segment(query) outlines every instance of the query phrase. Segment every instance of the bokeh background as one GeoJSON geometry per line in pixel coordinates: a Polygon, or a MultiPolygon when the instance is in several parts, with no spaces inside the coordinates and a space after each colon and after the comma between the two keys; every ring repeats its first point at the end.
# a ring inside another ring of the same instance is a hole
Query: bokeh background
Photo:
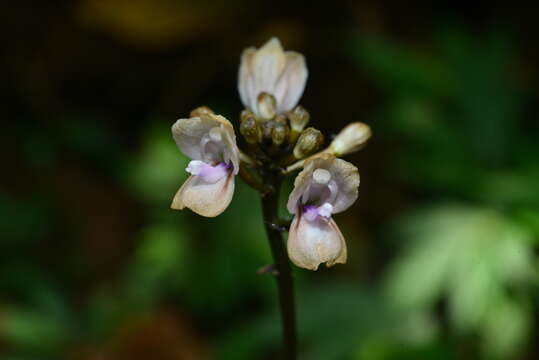
{"type": "Polygon", "coordinates": [[[349,263],[313,272],[295,269],[302,360],[469,359],[538,359],[539,296],[537,274],[539,262],[539,127],[536,90],[538,77],[537,8],[446,5],[442,2],[336,1],[329,2],[169,0],[104,0],[44,1],[18,0],[1,4],[2,170],[0,200],[0,360],[67,359],[94,360],[139,359],[278,359],[280,334],[274,279],[256,274],[258,268],[272,262],[262,227],[257,193],[241,183],[230,207],[221,217],[210,219],[168,209],[172,196],[185,178],[186,158],[176,149],[169,130],[174,121],[203,104],[236,122],[242,108],[236,88],[240,52],[247,46],[259,46],[272,36],[278,36],[286,48],[304,52],[311,73],[301,103],[312,113],[312,125],[324,131],[328,139],[350,121],[366,121],[375,133],[366,148],[347,159],[358,166],[362,175],[359,200],[350,210],[335,217],[349,244],[349,263]]]}

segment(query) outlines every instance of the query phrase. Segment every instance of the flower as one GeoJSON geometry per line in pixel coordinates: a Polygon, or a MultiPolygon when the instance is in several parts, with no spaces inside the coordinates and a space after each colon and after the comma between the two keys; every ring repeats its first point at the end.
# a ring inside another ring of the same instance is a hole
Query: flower
{"type": "Polygon", "coordinates": [[[208,112],[198,112],[198,116],[187,119],[179,119],[172,127],[173,137],[179,149],[192,160],[186,169],[191,175],[180,188],[172,201],[171,208],[180,210],[186,207],[200,215],[208,217],[215,217],[223,212],[231,202],[234,190],[234,176],[239,172],[239,151],[237,147],[234,131],[230,122],[224,117],[208,112]]]}
{"type": "Polygon", "coordinates": [[[238,85],[240,95],[243,105],[253,111],[258,118],[264,119],[271,118],[275,113],[280,114],[292,110],[297,104],[304,90],[308,72],[303,55],[292,51],[284,52],[280,42],[277,38],[271,38],[265,45],[258,50],[252,47],[245,50],[241,57],[238,85]],[[268,95],[274,97],[273,102],[268,95]]]}
{"type": "Polygon", "coordinates": [[[337,225],[332,218],[332,214],[342,212],[351,206],[357,198],[360,179],[358,169],[353,165],[330,154],[322,154],[307,161],[304,168],[295,179],[294,188],[289,197],[287,207],[289,212],[295,215],[290,228],[287,247],[289,256],[293,263],[300,267],[315,271],[321,263],[325,263],[328,267],[338,263],[345,263],[347,258],[347,252],[344,238],[337,225]]]}

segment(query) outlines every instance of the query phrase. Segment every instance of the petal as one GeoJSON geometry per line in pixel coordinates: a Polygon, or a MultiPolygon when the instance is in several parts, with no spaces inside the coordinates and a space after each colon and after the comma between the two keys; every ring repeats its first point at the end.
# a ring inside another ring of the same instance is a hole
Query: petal
{"type": "Polygon", "coordinates": [[[197,117],[187,119],[178,119],[172,127],[173,137],[179,149],[187,156],[195,160],[202,160],[202,157],[200,143],[201,138],[217,125],[215,121],[209,121],[205,118],[197,117]]]}
{"type": "Polygon", "coordinates": [[[224,135],[223,140],[227,146],[226,147],[224,157],[224,161],[227,163],[231,162],[233,166],[233,173],[236,174],[239,172],[240,156],[240,152],[237,146],[236,139],[233,126],[228,120],[220,116],[222,122],[221,127],[224,131],[225,137],[224,135]]]}
{"type": "Polygon", "coordinates": [[[320,217],[315,221],[309,221],[300,214],[295,216],[290,228],[287,246],[290,259],[296,265],[303,268],[311,270],[316,270],[321,263],[325,263],[329,267],[337,263],[346,263],[347,257],[347,253],[346,244],[343,236],[338,227],[332,218],[325,219],[320,217]]]}
{"type": "Polygon", "coordinates": [[[232,173],[227,176],[214,183],[205,182],[201,177],[195,176],[190,176],[177,192],[171,204],[171,209],[181,210],[186,207],[198,214],[207,217],[215,217],[222,213],[228,206],[232,200],[234,189],[234,176],[232,173]]]}
{"type": "Polygon", "coordinates": [[[286,53],[286,66],[276,84],[274,95],[276,97],[278,106],[278,113],[281,113],[292,110],[298,103],[304,91],[308,75],[308,71],[306,65],[304,56],[297,52],[287,51],[286,53]]]}
{"type": "Polygon", "coordinates": [[[314,167],[315,163],[310,161],[305,164],[304,168],[296,177],[294,184],[294,188],[290,194],[288,199],[287,208],[290,213],[295,214],[297,211],[301,198],[303,194],[307,189],[311,182],[312,174],[315,169],[314,167]]]}
{"type": "Polygon", "coordinates": [[[344,160],[336,158],[327,169],[329,170],[335,180],[336,179],[338,186],[337,196],[333,204],[333,214],[338,213],[346,210],[355,202],[358,197],[358,189],[360,182],[359,170],[352,164],[344,160]]]}
{"type": "Polygon", "coordinates": [[[286,57],[280,42],[277,38],[272,38],[254,54],[251,63],[251,68],[250,70],[254,77],[253,95],[255,100],[260,92],[266,92],[273,95],[275,86],[285,67],[286,63],[286,57]]]}
{"type": "Polygon", "coordinates": [[[258,94],[254,94],[255,91],[254,86],[254,79],[250,69],[251,69],[251,65],[252,59],[256,51],[255,47],[250,47],[242,52],[241,59],[238,77],[238,88],[241,100],[243,105],[247,108],[253,109],[253,105],[255,104],[256,98],[258,94]]]}

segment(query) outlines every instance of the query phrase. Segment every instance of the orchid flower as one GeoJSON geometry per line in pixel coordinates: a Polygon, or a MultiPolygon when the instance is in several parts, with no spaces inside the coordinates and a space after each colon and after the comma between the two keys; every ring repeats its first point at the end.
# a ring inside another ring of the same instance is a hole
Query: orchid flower
{"type": "Polygon", "coordinates": [[[198,214],[207,217],[214,217],[222,213],[228,206],[232,200],[234,189],[234,176],[239,172],[239,151],[237,147],[234,131],[231,124],[226,118],[209,112],[197,114],[200,116],[184,119],[179,119],[172,127],[173,137],[179,149],[186,155],[192,159],[185,170],[191,175],[180,188],[174,198],[170,208],[180,210],[186,207],[198,214]]]}
{"type": "Polygon", "coordinates": [[[244,106],[249,109],[260,119],[270,119],[276,114],[280,114],[292,110],[297,104],[304,91],[308,73],[303,55],[292,51],[284,51],[278,38],[271,38],[264,46],[257,50],[253,47],[247,49],[242,53],[238,84],[241,100],[244,106]]]}
{"type": "Polygon", "coordinates": [[[289,212],[295,215],[290,228],[287,247],[290,258],[297,266],[315,271],[321,263],[325,263],[328,267],[338,263],[345,263],[347,259],[347,252],[345,240],[337,225],[332,218],[332,214],[342,212],[351,206],[358,197],[358,188],[360,180],[358,169],[353,165],[330,154],[323,154],[307,161],[303,169],[295,179],[294,188],[289,197],[287,207],[289,212]]]}

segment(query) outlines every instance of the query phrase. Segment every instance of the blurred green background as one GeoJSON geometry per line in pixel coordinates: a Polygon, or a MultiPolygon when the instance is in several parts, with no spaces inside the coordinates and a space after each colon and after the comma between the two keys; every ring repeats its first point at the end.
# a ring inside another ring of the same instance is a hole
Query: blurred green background
{"type": "Polygon", "coordinates": [[[20,0],[1,4],[2,170],[0,198],[0,360],[76,359],[87,360],[146,359],[277,359],[280,332],[274,279],[254,273],[271,260],[261,221],[257,193],[240,183],[230,208],[217,219],[205,219],[188,212],[171,212],[170,200],[185,178],[186,159],[177,149],[168,130],[175,120],[204,104],[235,122],[242,108],[236,88],[240,52],[247,46],[259,46],[272,36],[279,36],[285,47],[305,53],[310,75],[301,103],[312,113],[312,125],[332,135],[350,121],[366,121],[373,129],[374,137],[362,152],[346,158],[358,166],[362,176],[359,200],[350,210],[335,217],[348,242],[350,263],[312,273],[296,268],[301,360],[469,359],[538,359],[539,345],[536,333],[539,323],[539,127],[536,90],[538,77],[537,8],[448,6],[441,2],[338,1],[328,2],[169,0],[113,0],[43,1],[20,0]]]}

